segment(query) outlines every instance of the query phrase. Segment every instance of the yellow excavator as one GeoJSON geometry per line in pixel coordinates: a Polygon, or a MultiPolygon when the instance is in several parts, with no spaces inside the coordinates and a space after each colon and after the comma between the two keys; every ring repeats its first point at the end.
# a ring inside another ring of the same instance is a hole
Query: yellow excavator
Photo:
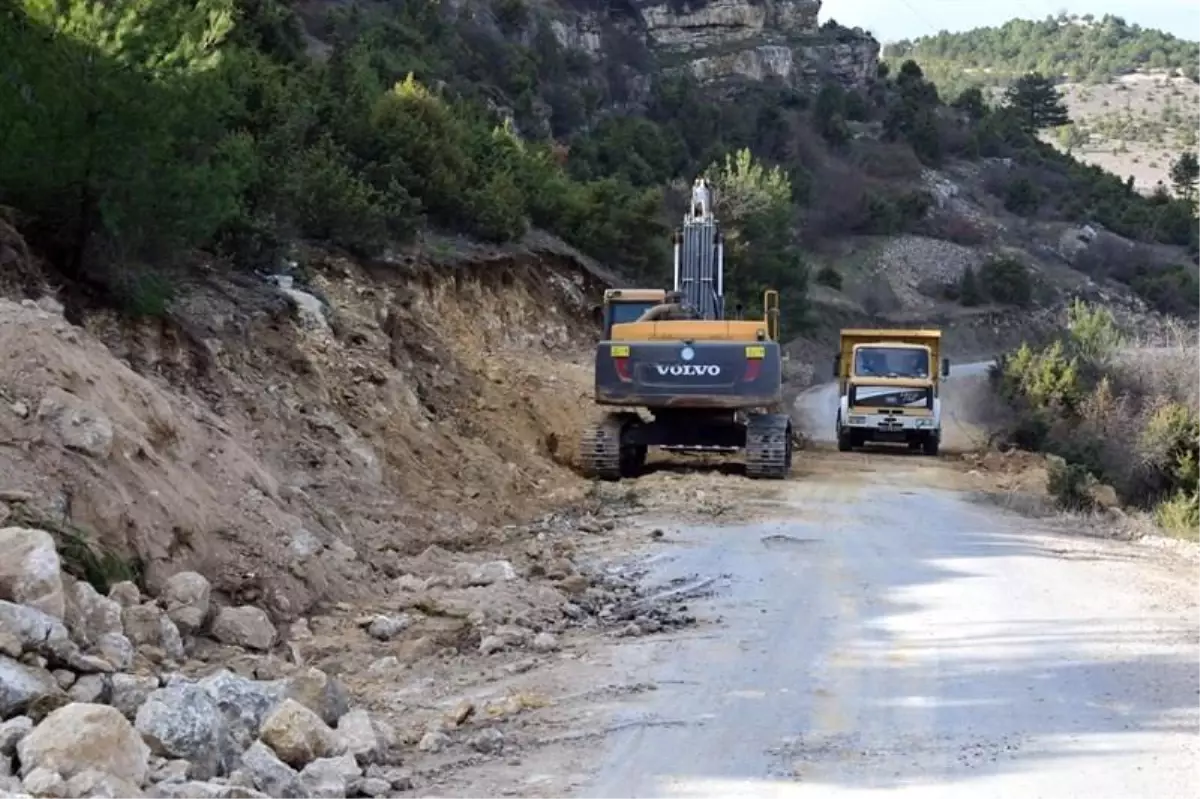
{"type": "Polygon", "coordinates": [[[603,335],[595,354],[595,402],[610,409],[580,436],[581,469],[589,476],[608,480],[635,477],[642,472],[650,447],[686,453],[744,452],[747,477],[784,479],[790,471],[793,451],[791,419],[782,406],[782,355],[779,339],[779,295],[774,289],[764,291],[762,319],[726,319],[723,277],[724,240],[711,208],[711,195],[702,181],[697,181],[693,204],[674,236],[674,290],[612,289],[605,292],[602,314],[603,335]]]}

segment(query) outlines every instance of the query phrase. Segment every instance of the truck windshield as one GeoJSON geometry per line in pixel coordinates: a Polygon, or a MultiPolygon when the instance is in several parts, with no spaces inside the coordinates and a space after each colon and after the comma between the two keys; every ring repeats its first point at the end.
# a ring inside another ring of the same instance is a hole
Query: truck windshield
{"type": "Polygon", "coordinates": [[[611,324],[622,324],[636,321],[645,312],[656,305],[655,302],[624,302],[610,303],[610,312],[611,324]]]}
{"type": "Polygon", "coordinates": [[[929,378],[929,354],[926,350],[895,347],[862,347],[857,350],[855,359],[854,370],[856,375],[898,378],[929,378]]]}

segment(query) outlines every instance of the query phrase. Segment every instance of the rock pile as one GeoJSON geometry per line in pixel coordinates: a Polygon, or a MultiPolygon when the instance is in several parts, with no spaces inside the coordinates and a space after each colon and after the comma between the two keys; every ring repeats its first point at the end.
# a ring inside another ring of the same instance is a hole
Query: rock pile
{"type": "Polygon", "coordinates": [[[411,788],[409,773],[399,767],[399,737],[389,725],[351,708],[344,687],[319,669],[296,667],[290,676],[256,680],[221,668],[198,678],[184,676],[184,667],[198,665],[188,657],[206,639],[253,651],[270,651],[279,637],[268,614],[255,607],[214,607],[208,580],[192,571],[172,576],[157,599],[144,598],[136,585],[126,582],[113,585],[105,597],[91,585],[63,573],[53,537],[40,529],[0,528],[0,726],[0,796],[61,797],[318,797],[385,796],[411,788]]]}

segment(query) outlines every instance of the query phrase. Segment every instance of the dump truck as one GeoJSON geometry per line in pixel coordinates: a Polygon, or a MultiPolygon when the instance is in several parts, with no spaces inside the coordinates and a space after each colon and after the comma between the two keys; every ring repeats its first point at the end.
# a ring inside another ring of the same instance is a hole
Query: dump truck
{"type": "Polygon", "coordinates": [[[779,342],[779,294],[771,288],[764,292],[761,319],[726,318],[724,290],[724,238],[708,202],[694,204],[674,236],[673,290],[641,289],[609,289],[604,295],[602,339],[595,350],[594,401],[608,410],[580,436],[580,462],[585,475],[608,480],[635,477],[643,471],[650,448],[686,453],[734,453],[744,450],[746,475],[752,478],[784,478],[792,462],[792,424],[783,409],[781,348],[779,342]]]}
{"type": "Polygon", "coordinates": [[[845,452],[870,442],[888,442],[903,443],[930,456],[938,455],[942,433],[940,387],[941,379],[949,376],[949,359],[940,359],[941,330],[925,329],[843,329],[840,334],[840,348],[834,359],[833,372],[838,384],[839,398],[836,422],[838,450],[845,452]]]}

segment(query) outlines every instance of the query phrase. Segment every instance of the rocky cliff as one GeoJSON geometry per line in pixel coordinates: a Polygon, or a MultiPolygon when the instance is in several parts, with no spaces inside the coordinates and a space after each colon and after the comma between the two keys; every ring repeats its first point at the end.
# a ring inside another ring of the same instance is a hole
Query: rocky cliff
{"type": "Polygon", "coordinates": [[[619,60],[629,67],[629,45],[639,40],[665,70],[686,70],[702,82],[710,84],[729,84],[776,79],[796,88],[809,89],[830,78],[846,85],[860,85],[875,74],[880,47],[868,33],[818,23],[821,0],[653,0],[626,5],[619,12],[608,6],[602,9],[564,12],[551,24],[561,46],[585,52],[596,60],[619,60]]]}

